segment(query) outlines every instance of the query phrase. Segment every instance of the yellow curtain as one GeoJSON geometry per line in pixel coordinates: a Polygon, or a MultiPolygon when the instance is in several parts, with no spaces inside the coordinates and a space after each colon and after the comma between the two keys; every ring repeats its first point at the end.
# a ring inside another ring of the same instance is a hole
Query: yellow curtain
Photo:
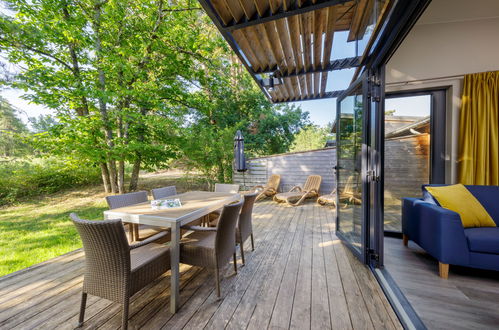
{"type": "Polygon", "coordinates": [[[499,134],[499,71],[465,75],[464,80],[460,114],[459,137],[459,182],[465,184],[488,185],[499,185],[499,144],[498,140],[499,134]]]}

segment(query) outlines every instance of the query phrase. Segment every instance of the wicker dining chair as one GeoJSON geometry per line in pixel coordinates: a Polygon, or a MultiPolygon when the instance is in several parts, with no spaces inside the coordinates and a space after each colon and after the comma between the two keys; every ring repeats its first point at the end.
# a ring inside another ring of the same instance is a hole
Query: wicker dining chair
{"type": "MultiPolygon", "coordinates": [[[[214,191],[216,192],[231,193],[238,193],[240,188],[241,187],[237,184],[225,184],[217,183],[216,182],[214,191]]],[[[207,217],[205,221],[202,221],[202,223],[208,226],[212,221],[216,220],[220,217],[221,211],[223,209],[219,209],[210,213],[207,217]]]]}
{"type": "MultiPolygon", "coordinates": [[[[114,209],[141,203],[148,202],[148,193],[145,191],[139,191],[118,195],[107,196],[106,201],[110,209],[114,209]]],[[[146,225],[130,224],[130,228],[129,233],[130,241],[138,241],[146,239],[160,232],[165,231],[169,232],[171,231],[167,228],[146,225]]]]}
{"type": "MultiPolygon", "coordinates": [[[[257,197],[258,193],[257,192],[250,194],[244,194],[244,201],[239,217],[236,229],[236,243],[239,244],[242,262],[243,265],[245,265],[245,261],[244,250],[243,246],[245,241],[249,238],[251,238],[252,251],[254,251],[254,240],[252,226],[252,219],[253,207],[257,197]]],[[[218,224],[218,218],[210,223],[210,227],[216,227],[218,224]]]]}
{"type": "Polygon", "coordinates": [[[79,326],[83,326],[87,295],[89,294],[113,301],[122,305],[122,328],[127,330],[129,305],[130,298],[142,288],[170,269],[170,254],[169,247],[155,242],[165,237],[168,233],[162,232],[141,242],[129,245],[126,236],[122,221],[116,220],[90,221],[81,219],[74,213],[70,213],[71,218],[82,240],[86,264],[84,276],[79,322],[79,326]]]}
{"type": "Polygon", "coordinates": [[[176,187],[177,186],[167,186],[165,187],[153,189],[151,191],[153,198],[154,199],[160,199],[175,195],[177,194],[176,187]]]}
{"type": "Polygon", "coordinates": [[[214,191],[216,192],[231,193],[238,193],[240,188],[241,187],[237,184],[225,184],[217,183],[216,182],[214,191]]]}
{"type": "Polygon", "coordinates": [[[191,226],[187,229],[194,231],[182,239],[180,247],[180,262],[186,264],[212,269],[215,273],[215,280],[217,297],[220,297],[220,270],[229,262],[231,255],[233,258],[234,266],[234,270],[237,274],[236,245],[236,226],[243,201],[236,203],[225,205],[222,211],[219,222],[217,227],[209,227],[191,226]]]}

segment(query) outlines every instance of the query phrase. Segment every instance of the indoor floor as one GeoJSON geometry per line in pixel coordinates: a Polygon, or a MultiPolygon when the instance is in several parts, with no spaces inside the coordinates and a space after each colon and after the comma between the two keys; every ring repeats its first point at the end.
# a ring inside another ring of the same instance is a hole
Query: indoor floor
{"type": "Polygon", "coordinates": [[[413,242],[409,240],[409,247],[404,247],[401,239],[391,238],[385,238],[385,266],[405,296],[428,329],[490,329],[499,327],[499,272],[481,270],[450,265],[449,279],[443,279],[438,276],[438,262],[413,242]]]}

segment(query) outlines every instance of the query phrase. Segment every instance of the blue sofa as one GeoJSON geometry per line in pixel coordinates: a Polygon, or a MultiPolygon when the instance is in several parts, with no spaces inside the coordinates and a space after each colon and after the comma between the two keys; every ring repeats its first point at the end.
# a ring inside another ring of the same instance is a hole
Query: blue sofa
{"type": "MultiPolygon", "coordinates": [[[[404,245],[407,245],[409,239],[413,241],[439,261],[440,277],[447,278],[449,265],[457,265],[499,271],[499,227],[464,228],[458,213],[440,207],[426,191],[426,185],[422,186],[424,198],[404,198],[402,206],[402,226],[404,245]]],[[[468,189],[479,201],[491,216],[495,223],[499,225],[499,186],[486,186],[468,185],[468,189]]],[[[443,185],[430,185],[434,187],[443,185]]]]}

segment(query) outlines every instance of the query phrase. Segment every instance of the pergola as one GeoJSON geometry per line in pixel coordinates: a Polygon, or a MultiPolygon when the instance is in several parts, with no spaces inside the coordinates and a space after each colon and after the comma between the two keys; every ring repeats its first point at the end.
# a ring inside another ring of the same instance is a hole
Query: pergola
{"type": "Polygon", "coordinates": [[[235,0],[198,0],[267,97],[274,103],[337,97],[344,91],[327,89],[328,74],[332,71],[360,67],[361,57],[357,56],[346,58],[331,60],[334,32],[341,31],[348,31],[348,42],[362,39],[372,19],[375,4],[384,7],[390,1],[364,0],[235,0]]]}

